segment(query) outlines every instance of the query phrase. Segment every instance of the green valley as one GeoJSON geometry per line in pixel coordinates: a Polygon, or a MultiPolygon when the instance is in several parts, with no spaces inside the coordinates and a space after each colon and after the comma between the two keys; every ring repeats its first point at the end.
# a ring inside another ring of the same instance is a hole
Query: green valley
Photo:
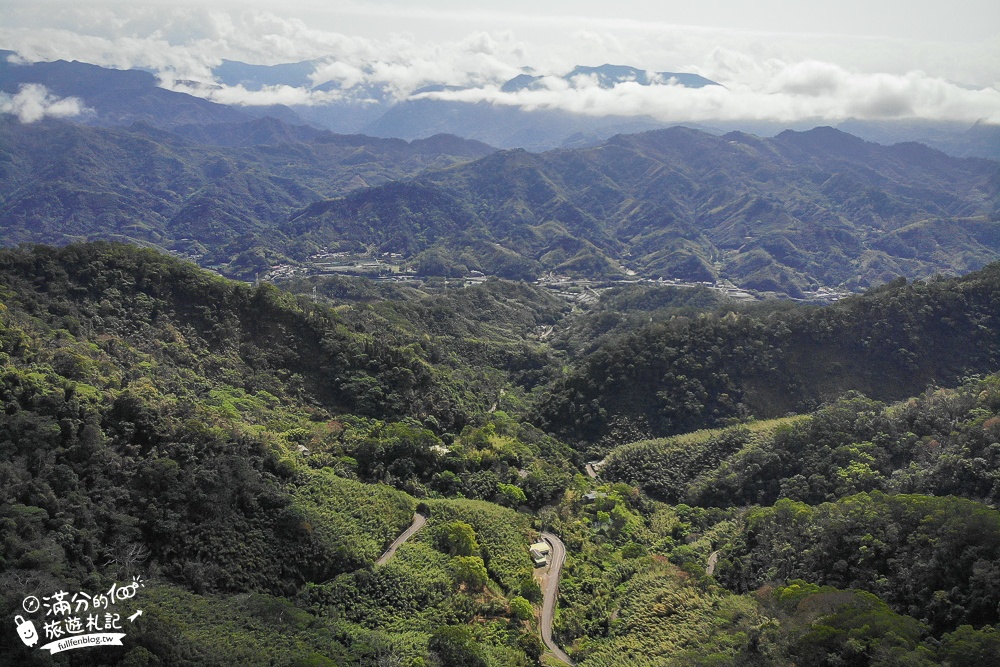
{"type": "Polygon", "coordinates": [[[1000,60],[996,1],[950,8],[734,3],[513,3],[295,2],[215,3],[11,2],[0,11],[0,667],[989,667],[1000,663],[1000,60]]]}
{"type": "Polygon", "coordinates": [[[559,586],[554,638],[578,665],[966,665],[997,648],[1000,535],[996,476],[1000,414],[999,265],[959,278],[893,283],[821,308],[787,302],[737,303],[705,288],[629,285],[603,290],[592,304],[569,303],[541,287],[495,279],[471,285],[381,283],[350,277],[301,277],[280,287],[232,282],[169,256],[127,245],[92,243],[62,247],[30,246],[0,251],[0,399],[0,605],[12,619],[26,597],[61,590],[97,590],[141,576],[146,584],[130,607],[144,610],[119,646],[71,652],[71,661],[22,646],[13,632],[0,634],[1,650],[24,664],[123,665],[552,665],[538,635],[542,593],[527,547],[545,530],[562,537],[567,554],[559,586]],[[428,521],[383,565],[375,562],[416,513],[428,521]],[[603,458],[596,479],[585,474],[584,463],[603,458]]]}

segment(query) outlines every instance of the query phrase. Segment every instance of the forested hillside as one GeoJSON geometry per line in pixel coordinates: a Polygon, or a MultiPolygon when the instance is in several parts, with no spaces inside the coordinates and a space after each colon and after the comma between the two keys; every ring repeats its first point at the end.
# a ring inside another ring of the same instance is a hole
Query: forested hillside
{"type": "Polygon", "coordinates": [[[757,292],[799,297],[825,287],[858,291],[901,276],[924,279],[940,272],[965,273],[1000,259],[1000,167],[996,161],[950,157],[918,144],[876,145],[830,128],[783,133],[769,140],[735,132],[720,137],[682,127],[614,137],[595,147],[532,154],[522,150],[498,151],[484,144],[444,134],[411,142],[334,134],[269,118],[121,128],[96,128],[50,120],[25,125],[5,116],[0,122],[0,219],[4,244],[117,239],[173,251],[230,276],[250,279],[278,264],[301,264],[316,272],[315,257],[333,253],[391,255],[418,275],[462,277],[473,271],[513,279],[534,279],[549,273],[589,279],[621,279],[628,275],[710,282],[724,280],[757,292]]]}
{"type": "Polygon", "coordinates": [[[0,667],[991,667],[1000,663],[1000,61],[985,6],[827,12],[818,32],[815,7],[578,3],[561,14],[543,3],[419,6],[398,1],[318,3],[0,2],[0,667]]]}
{"type": "Polygon", "coordinates": [[[810,410],[852,389],[882,400],[900,399],[919,392],[929,384],[955,385],[963,376],[1000,369],[1000,340],[996,318],[1000,310],[1000,264],[960,278],[908,283],[904,279],[827,307],[783,307],[774,303],[730,309],[654,323],[612,339],[577,362],[538,403],[542,423],[566,437],[593,442],[622,430],[633,440],[683,432],[749,416],[770,417],[810,410]]]}
{"type": "MultiPolygon", "coordinates": [[[[147,621],[128,651],[111,662],[181,664],[356,663],[384,653],[418,658],[437,631],[439,649],[495,656],[490,664],[524,664],[537,639],[514,627],[501,638],[467,634],[463,624],[477,616],[505,624],[506,598],[520,594],[529,573],[527,519],[494,503],[443,500],[458,495],[512,505],[551,502],[570,479],[569,451],[559,443],[499,413],[484,419],[490,399],[470,377],[463,381],[422,358],[421,353],[351,328],[334,311],[266,285],[257,289],[215,277],[191,265],[130,246],[94,245],[5,251],[0,257],[4,421],[0,427],[3,535],[0,557],[4,612],[12,615],[26,594],[52,587],[90,589],[141,574],[151,582],[147,621]],[[432,518],[424,538],[404,548],[392,566],[372,572],[372,562],[410,521],[419,500],[376,480],[439,498],[423,508],[432,518]],[[452,554],[444,527],[457,521],[476,533],[476,548],[452,554]],[[413,626],[414,608],[427,616],[423,625],[413,626]],[[475,417],[479,427],[462,427],[475,417]]],[[[3,635],[4,652],[29,662],[45,660],[3,635]]],[[[108,656],[83,654],[73,664],[107,664],[108,656]]]]}
{"type": "Polygon", "coordinates": [[[707,290],[635,285],[607,290],[595,304],[569,304],[542,288],[494,279],[472,286],[378,284],[358,278],[307,278],[288,284],[299,293],[232,282],[150,250],[102,243],[0,251],[0,605],[14,619],[26,595],[102,590],[141,575],[146,585],[123,612],[144,609],[119,647],[88,648],[52,658],[22,645],[12,631],[0,634],[1,653],[27,665],[515,665],[549,664],[539,637],[541,592],[527,549],[543,529],[561,536],[567,551],[554,627],[555,638],[579,665],[983,665],[1000,647],[997,578],[1000,562],[997,468],[1000,379],[996,374],[998,266],[956,279],[895,283],[829,307],[769,303],[740,307],[707,290]],[[662,402],[721,368],[721,356],[733,387],[686,393],[670,413],[633,403],[648,386],[662,402]],[[383,565],[375,561],[417,512],[428,522],[383,565]],[[593,452],[608,455],[596,479],[582,473],[593,452]],[[662,434],[721,426],[667,438],[640,440],[656,424],[662,434]],[[561,415],[556,406],[575,406],[594,420],[561,415]],[[770,421],[802,399],[813,408],[770,421]]]}
{"type": "Polygon", "coordinates": [[[676,128],[614,137],[597,147],[532,154],[522,150],[501,151],[470,164],[428,173],[407,184],[394,184],[313,205],[293,216],[282,229],[326,246],[375,243],[382,250],[409,254],[437,247],[448,252],[454,264],[509,277],[534,277],[545,271],[584,276],[620,276],[626,268],[644,276],[706,281],[724,278],[751,289],[797,296],[818,286],[868,287],[900,275],[923,278],[942,270],[965,272],[997,259],[998,164],[987,160],[954,159],[915,143],[883,147],[829,128],[783,133],[769,140],[738,133],[717,137],[686,128],[676,128]]]}
{"type": "Polygon", "coordinates": [[[334,134],[305,127],[286,125],[272,118],[177,126],[168,131],[141,123],[125,128],[96,128],[51,121],[25,125],[5,115],[0,118],[0,223],[5,247],[22,242],[61,243],[98,239],[126,241],[198,258],[202,266],[215,266],[230,275],[249,277],[291,257],[302,259],[318,251],[319,247],[280,235],[275,228],[292,212],[318,200],[488,154],[493,148],[454,137],[437,137],[411,142],[334,134]]]}

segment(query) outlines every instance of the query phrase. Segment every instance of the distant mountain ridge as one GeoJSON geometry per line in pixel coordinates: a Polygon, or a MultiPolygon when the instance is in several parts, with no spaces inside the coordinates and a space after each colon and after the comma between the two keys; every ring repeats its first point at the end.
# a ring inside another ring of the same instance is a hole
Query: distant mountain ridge
{"type": "Polygon", "coordinates": [[[25,125],[8,116],[0,116],[0,243],[37,242],[59,244],[86,239],[114,239],[158,247],[201,258],[204,264],[234,264],[231,272],[252,277],[255,271],[287,259],[288,239],[270,243],[276,225],[292,212],[314,201],[439,167],[484,156],[497,149],[456,137],[433,137],[413,142],[332,133],[302,126],[290,126],[271,118],[226,123],[181,125],[170,131],[137,122],[129,128],[96,128],[49,120],[25,125]]]}
{"type": "MultiPolygon", "coordinates": [[[[554,108],[525,109],[519,106],[411,97],[399,101],[387,85],[370,83],[346,86],[335,80],[316,82],[315,69],[329,62],[323,59],[273,65],[254,65],[225,59],[213,72],[222,85],[241,86],[251,94],[268,86],[287,86],[323,93],[336,92],[334,98],[306,105],[226,106],[158,87],[156,77],[149,72],[115,70],[77,62],[18,64],[15,52],[0,50],[0,93],[15,94],[24,83],[42,83],[57,97],[78,96],[89,110],[76,121],[107,126],[126,125],[136,122],[171,128],[179,125],[245,121],[257,117],[273,116],[289,124],[307,124],[341,133],[413,139],[444,133],[453,134],[503,148],[524,148],[536,151],[594,146],[617,134],[663,129],[672,125],[648,116],[591,116],[554,108]]],[[[983,122],[976,124],[906,119],[880,121],[848,119],[836,125],[847,132],[885,145],[916,140],[953,155],[1000,158],[1000,126],[983,122]]],[[[651,72],[631,66],[605,64],[597,67],[579,66],[559,77],[568,82],[575,77],[594,77],[601,88],[632,82],[641,85],[679,85],[694,89],[718,84],[697,74],[678,72],[651,72]]],[[[815,124],[768,121],[702,121],[682,123],[717,135],[736,130],[769,137],[785,129],[807,130],[815,124]]],[[[525,72],[502,84],[500,91],[510,95],[539,87],[542,78],[535,72],[525,72]]],[[[428,85],[413,94],[463,88],[442,83],[428,85]]]]}
{"type": "MultiPolygon", "coordinates": [[[[404,100],[387,108],[379,118],[365,127],[364,132],[378,136],[395,136],[415,138],[441,132],[446,128],[451,132],[504,148],[520,147],[535,150],[596,144],[616,134],[645,131],[665,127],[664,123],[650,117],[618,115],[596,116],[575,113],[559,109],[526,109],[519,106],[481,102],[475,103],[437,99],[418,98],[404,100]]],[[[695,73],[652,72],[629,66],[606,64],[597,67],[579,66],[558,78],[572,85],[579,78],[593,79],[601,89],[609,89],[622,84],[632,83],[644,86],[673,85],[694,88],[720,85],[695,73]]],[[[523,73],[505,82],[499,89],[508,94],[545,89],[546,76],[523,73]]],[[[416,91],[422,93],[461,89],[461,87],[436,87],[416,91]]]]}
{"type": "Polygon", "coordinates": [[[300,87],[311,86],[310,74],[315,70],[318,61],[304,61],[274,65],[254,65],[237,61],[223,59],[222,63],[212,69],[213,74],[220,83],[232,86],[241,85],[250,90],[259,90],[266,86],[288,85],[294,87],[300,87]]]}
{"type": "MultiPolygon", "coordinates": [[[[328,87],[333,81],[314,82],[313,73],[326,62],[323,58],[305,61],[273,65],[256,65],[225,59],[211,71],[220,83],[233,86],[241,85],[250,90],[258,90],[266,86],[308,87],[322,89],[328,87]]],[[[626,65],[606,64],[598,66],[577,66],[557,78],[569,81],[578,76],[595,76],[602,87],[610,88],[617,84],[633,81],[641,85],[670,84],[672,79],[676,84],[691,87],[700,87],[719,84],[697,74],[677,72],[654,72],[626,65]]],[[[529,87],[544,76],[524,72],[502,84],[501,90],[511,92],[529,87]]]]}
{"type": "MultiPolygon", "coordinates": [[[[770,140],[737,131],[718,136],[688,128],[650,129],[641,119],[618,119],[628,132],[594,144],[593,138],[613,128],[605,117],[576,135],[580,148],[535,154],[520,150],[498,152],[485,143],[460,139],[490,118],[510,121],[492,128],[519,133],[519,143],[530,144],[581,120],[556,110],[537,112],[528,124],[518,108],[418,99],[394,107],[418,136],[434,122],[454,132],[413,141],[337,134],[272,118],[257,119],[239,110],[156,87],[154,75],[62,62],[21,65],[0,63],[0,89],[11,92],[27,81],[41,82],[56,96],[78,95],[96,114],[85,119],[103,130],[54,121],[23,125],[7,115],[1,119],[0,216],[5,244],[27,241],[55,243],[96,238],[122,239],[175,250],[232,275],[247,277],[276,264],[303,259],[325,249],[401,253],[420,271],[453,276],[472,270],[529,279],[547,272],[585,277],[616,278],[626,274],[700,281],[724,279],[746,288],[798,297],[820,287],[864,288],[903,275],[913,278],[974,270],[1000,257],[1000,178],[996,161],[953,158],[915,142],[883,147],[831,128],[782,132],[770,140]]],[[[639,70],[606,66],[605,77],[637,78],[639,70]]]]}
{"type": "Polygon", "coordinates": [[[77,97],[95,114],[79,119],[89,123],[106,126],[127,125],[138,121],[163,127],[191,123],[222,122],[243,122],[252,119],[254,115],[233,107],[218,104],[186,94],[169,91],[159,86],[156,76],[148,72],[137,70],[116,70],[78,62],[59,61],[19,64],[9,62],[10,51],[0,51],[0,91],[15,95],[24,84],[35,83],[43,85],[57,97],[77,97]]]}
{"type": "MultiPolygon", "coordinates": [[[[633,82],[643,86],[656,85],[680,85],[685,87],[696,88],[719,84],[699,75],[690,73],[662,72],[651,73],[645,70],[629,66],[606,64],[596,67],[578,66],[560,78],[566,81],[571,81],[577,77],[594,77],[601,88],[612,88],[616,85],[629,82],[633,82]]],[[[500,89],[504,92],[514,92],[534,87],[545,77],[528,74],[522,74],[506,82],[500,89]]]]}
{"type": "Polygon", "coordinates": [[[426,174],[407,184],[392,184],[309,206],[281,228],[290,235],[306,237],[321,245],[375,244],[384,251],[407,252],[440,248],[458,265],[517,278],[549,271],[587,276],[619,276],[627,269],[643,276],[708,281],[724,278],[751,289],[801,296],[803,291],[821,286],[866,287],[898,276],[921,277],[938,272],[966,272],[1000,257],[1000,165],[992,161],[952,158],[919,144],[875,145],[831,128],[783,133],[770,140],[734,132],[721,137],[679,127],[631,135],[621,135],[593,148],[545,152],[501,151],[472,163],[426,174]]]}
{"type": "MultiPolygon", "coordinates": [[[[538,151],[554,148],[595,145],[617,134],[660,129],[673,125],[650,117],[620,116],[592,117],[555,109],[525,110],[517,106],[419,99],[393,100],[388,89],[367,85],[348,95],[348,100],[322,105],[295,107],[296,114],[318,125],[339,132],[362,132],[379,136],[394,136],[412,139],[446,131],[504,148],[525,148],[538,151]],[[366,103],[350,102],[351,94],[366,103]]],[[[994,124],[912,119],[868,120],[849,119],[836,123],[836,127],[856,136],[885,145],[916,140],[956,156],[1000,158],[1000,126],[994,124]]],[[[257,90],[267,85],[314,87],[309,73],[324,61],[312,61],[266,66],[226,61],[213,71],[221,83],[257,90]]],[[[581,65],[558,77],[570,83],[575,77],[593,77],[603,89],[631,81],[640,85],[673,84],[695,89],[720,84],[697,74],[680,72],[653,72],[626,65],[605,64],[594,67],[581,65]]],[[[735,130],[770,137],[785,129],[807,130],[816,124],[769,121],[693,121],[685,124],[720,135],[735,130]]],[[[501,84],[500,91],[507,94],[538,88],[545,77],[529,70],[501,84]]],[[[415,92],[458,90],[460,86],[431,85],[415,92]]],[[[315,90],[341,90],[338,83],[331,81],[314,86],[315,90]]]]}
{"type": "MultiPolygon", "coordinates": [[[[663,127],[663,123],[650,118],[625,116],[590,116],[552,109],[525,110],[521,107],[420,98],[396,100],[387,88],[369,84],[345,90],[337,81],[315,82],[309,75],[324,64],[324,59],[266,66],[226,61],[212,71],[220,82],[253,90],[279,85],[308,88],[317,91],[338,90],[344,98],[324,104],[296,107],[295,112],[310,122],[340,132],[361,132],[375,136],[414,139],[442,133],[450,133],[506,148],[519,147],[540,151],[560,145],[579,145],[599,142],[617,133],[642,131],[663,127]]],[[[674,72],[652,72],[629,66],[606,64],[596,67],[578,66],[558,78],[570,82],[579,77],[594,77],[603,89],[630,82],[645,86],[674,85],[696,88],[719,84],[699,75],[674,72]]],[[[510,93],[535,89],[543,85],[544,76],[525,73],[512,78],[500,86],[501,92],[510,93]]],[[[432,84],[414,91],[413,95],[447,91],[468,90],[467,86],[432,84]]]]}

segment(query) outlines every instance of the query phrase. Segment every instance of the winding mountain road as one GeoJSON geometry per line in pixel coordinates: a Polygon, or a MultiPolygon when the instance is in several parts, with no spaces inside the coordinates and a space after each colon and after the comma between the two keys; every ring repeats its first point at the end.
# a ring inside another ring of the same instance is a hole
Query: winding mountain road
{"type": "Polygon", "coordinates": [[[408,539],[422,528],[427,521],[427,517],[419,513],[415,513],[411,526],[398,536],[383,554],[379,558],[375,564],[381,565],[387,562],[394,554],[397,549],[408,539]]]}
{"type": "Polygon", "coordinates": [[[550,561],[545,579],[543,594],[543,602],[540,626],[542,639],[547,648],[562,662],[568,665],[575,665],[569,657],[552,639],[552,625],[554,617],[556,597],[557,596],[560,572],[565,559],[566,552],[564,543],[554,534],[547,532],[541,532],[541,536],[551,547],[550,561]]]}

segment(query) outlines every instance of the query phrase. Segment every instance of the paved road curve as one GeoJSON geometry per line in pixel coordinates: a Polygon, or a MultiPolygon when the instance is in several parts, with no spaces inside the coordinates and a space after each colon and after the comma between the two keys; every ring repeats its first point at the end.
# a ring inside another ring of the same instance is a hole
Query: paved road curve
{"type": "Polygon", "coordinates": [[[552,638],[552,625],[554,617],[556,599],[558,588],[560,572],[565,559],[566,550],[562,541],[554,534],[542,531],[541,536],[551,547],[550,562],[543,592],[543,602],[541,620],[541,634],[543,642],[558,659],[568,665],[574,665],[573,660],[555,644],[552,638]]]}
{"type": "Polygon", "coordinates": [[[411,526],[404,531],[389,547],[374,564],[381,565],[388,561],[394,554],[397,549],[408,539],[425,525],[427,517],[417,512],[414,516],[411,526]]]}

